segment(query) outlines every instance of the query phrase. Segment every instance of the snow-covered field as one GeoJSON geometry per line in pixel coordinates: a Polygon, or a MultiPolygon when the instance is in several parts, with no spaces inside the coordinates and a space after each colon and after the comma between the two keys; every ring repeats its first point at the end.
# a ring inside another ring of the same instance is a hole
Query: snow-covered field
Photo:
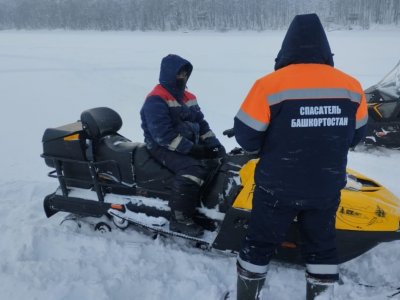
{"type": "MultiPolygon", "coordinates": [[[[207,119],[227,148],[235,147],[235,142],[222,137],[222,131],[230,127],[241,102],[255,79],[270,71],[284,35],[282,31],[253,33],[249,32],[215,33],[207,32],[170,33],[29,31],[1,31],[0,36],[0,84],[1,98],[0,123],[0,299],[105,299],[202,299],[218,300],[224,290],[234,288],[236,283],[235,257],[189,248],[184,242],[157,239],[132,231],[101,235],[87,230],[77,233],[71,228],[58,226],[63,214],[46,219],[42,206],[42,199],[57,188],[57,182],[45,176],[49,170],[39,156],[42,150],[41,137],[46,127],[55,127],[78,120],[82,110],[97,106],[108,106],[119,112],[124,122],[121,133],[133,140],[142,141],[139,116],[139,110],[146,95],[158,81],[160,59],[168,53],[176,53],[190,60],[195,68],[188,85],[197,96],[207,119]]],[[[365,89],[378,81],[400,60],[400,30],[340,31],[328,32],[336,66],[359,79],[365,89]]],[[[373,285],[400,286],[400,241],[380,245],[368,253],[341,266],[342,271],[358,281],[373,285]]],[[[376,150],[371,153],[355,152],[349,154],[349,166],[383,184],[400,198],[400,151],[376,150]]],[[[272,263],[262,299],[289,300],[305,299],[304,273],[303,269],[272,263]]],[[[357,286],[345,278],[345,283],[336,290],[336,299],[385,299],[385,290],[357,286]]]]}

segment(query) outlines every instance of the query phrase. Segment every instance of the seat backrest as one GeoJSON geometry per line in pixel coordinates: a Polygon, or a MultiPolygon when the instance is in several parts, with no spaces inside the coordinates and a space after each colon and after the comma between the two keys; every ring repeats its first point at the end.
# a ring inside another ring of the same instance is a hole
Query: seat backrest
{"type": "Polygon", "coordinates": [[[122,120],[119,114],[115,111],[110,108],[106,107],[99,107],[95,108],[89,109],[82,112],[81,117],[82,126],[88,138],[96,140],[102,137],[110,134],[117,133],[122,126],[122,120]]]}

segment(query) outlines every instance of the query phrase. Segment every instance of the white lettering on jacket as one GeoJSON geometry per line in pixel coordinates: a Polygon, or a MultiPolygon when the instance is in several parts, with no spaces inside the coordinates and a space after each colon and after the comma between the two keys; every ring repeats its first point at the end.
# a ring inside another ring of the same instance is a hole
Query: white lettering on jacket
{"type": "MultiPolygon", "coordinates": [[[[291,128],[316,127],[321,127],[344,126],[348,126],[348,117],[342,117],[338,116],[338,117],[302,118],[295,119],[291,119],[291,128]]],[[[300,116],[307,116],[330,115],[339,115],[343,112],[339,106],[301,106],[299,109],[300,116]]]]}
{"type": "Polygon", "coordinates": [[[318,115],[340,115],[341,113],[341,108],[338,106],[302,106],[299,111],[301,116],[318,115]]]}
{"type": "Polygon", "coordinates": [[[329,118],[309,118],[295,119],[291,119],[291,127],[322,127],[343,126],[347,126],[348,124],[348,117],[333,117],[329,118]]]}

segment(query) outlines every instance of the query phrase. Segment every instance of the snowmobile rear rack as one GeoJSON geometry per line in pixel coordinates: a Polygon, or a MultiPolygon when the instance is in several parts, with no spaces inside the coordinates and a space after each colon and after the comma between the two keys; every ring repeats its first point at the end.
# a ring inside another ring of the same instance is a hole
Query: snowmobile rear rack
{"type": "MultiPolygon", "coordinates": [[[[61,190],[64,197],[68,198],[68,186],[67,182],[76,182],[80,183],[84,185],[92,185],[97,194],[99,202],[104,202],[104,196],[103,187],[109,187],[120,188],[127,185],[121,180],[121,173],[120,168],[118,164],[115,160],[106,160],[98,162],[80,160],[53,156],[42,154],[41,156],[42,158],[52,160],[55,170],[49,171],[48,176],[52,178],[57,178],[59,181],[61,190]],[[70,176],[66,176],[64,173],[63,163],[69,163],[80,164],[86,166],[90,174],[90,178],[79,178],[70,176]],[[102,174],[98,172],[98,168],[102,165],[106,165],[111,163],[117,171],[118,177],[112,176],[104,176],[105,179],[113,179],[114,183],[105,182],[101,182],[98,176],[102,174]]],[[[133,186],[129,188],[134,188],[133,186]]]]}

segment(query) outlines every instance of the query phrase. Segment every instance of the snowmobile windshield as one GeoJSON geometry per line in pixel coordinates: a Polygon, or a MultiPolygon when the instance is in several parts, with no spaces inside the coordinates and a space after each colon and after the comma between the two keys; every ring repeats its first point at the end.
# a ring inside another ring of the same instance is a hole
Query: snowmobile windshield
{"type": "Polygon", "coordinates": [[[275,70],[285,67],[291,64],[308,63],[326,64],[334,67],[333,57],[327,37],[320,21],[316,14],[306,14],[304,15],[297,15],[293,20],[290,25],[282,44],[282,46],[275,60],[275,70]]]}
{"type": "Polygon", "coordinates": [[[159,80],[160,84],[172,94],[178,101],[181,100],[185,89],[187,79],[190,77],[193,67],[191,63],[177,55],[170,54],[162,59],[160,72],[160,76],[159,80]],[[186,79],[185,84],[181,84],[181,82],[177,79],[177,75],[184,70],[186,74],[186,79]]]}
{"type": "Polygon", "coordinates": [[[380,101],[378,102],[388,101],[386,102],[400,101],[400,60],[395,67],[379,82],[375,85],[365,90],[369,101],[367,102],[375,102],[380,101]],[[380,95],[377,100],[377,94],[380,95]]]}

